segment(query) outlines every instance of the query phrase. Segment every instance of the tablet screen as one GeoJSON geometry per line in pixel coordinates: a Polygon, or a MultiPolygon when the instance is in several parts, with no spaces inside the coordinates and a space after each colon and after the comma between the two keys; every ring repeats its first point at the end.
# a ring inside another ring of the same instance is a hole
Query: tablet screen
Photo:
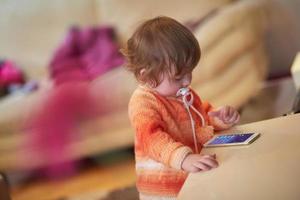
{"type": "Polygon", "coordinates": [[[220,144],[237,143],[241,143],[245,141],[255,133],[242,133],[244,134],[239,134],[225,135],[221,135],[217,137],[212,141],[208,144],[211,145],[216,144],[220,144]]]}

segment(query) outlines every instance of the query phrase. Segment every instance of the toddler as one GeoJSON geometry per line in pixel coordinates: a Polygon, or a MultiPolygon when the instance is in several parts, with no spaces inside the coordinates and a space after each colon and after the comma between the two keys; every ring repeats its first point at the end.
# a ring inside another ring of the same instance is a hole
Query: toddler
{"type": "Polygon", "coordinates": [[[215,109],[207,102],[202,101],[199,97],[189,86],[192,79],[192,71],[199,61],[201,53],[197,40],[187,28],[172,18],[164,17],[156,17],[145,22],[138,27],[122,51],[127,59],[127,68],[132,71],[140,84],[133,94],[129,103],[129,117],[135,132],[135,150],[137,181],[137,186],[141,200],[156,199],[172,200],[176,198],[189,172],[200,172],[210,170],[218,166],[216,155],[200,155],[202,145],[212,137],[215,130],[221,130],[229,128],[238,122],[239,114],[234,108],[227,106],[215,109]]]}

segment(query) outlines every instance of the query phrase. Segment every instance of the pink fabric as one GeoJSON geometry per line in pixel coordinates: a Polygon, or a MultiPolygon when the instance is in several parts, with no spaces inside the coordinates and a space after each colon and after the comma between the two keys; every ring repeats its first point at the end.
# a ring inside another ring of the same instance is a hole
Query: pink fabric
{"type": "Polygon", "coordinates": [[[60,47],[56,50],[50,64],[50,72],[51,76],[57,84],[68,81],[88,80],[93,79],[98,76],[111,69],[124,63],[124,57],[119,53],[119,48],[115,40],[115,35],[113,29],[110,27],[91,27],[84,29],[80,29],[76,27],[71,28],[60,47]]]}
{"type": "Polygon", "coordinates": [[[66,160],[70,152],[67,151],[68,144],[73,140],[78,140],[77,136],[78,127],[83,121],[91,118],[100,113],[99,106],[95,106],[89,92],[89,82],[85,81],[79,81],[77,82],[60,84],[52,89],[49,93],[48,97],[43,104],[42,110],[34,116],[30,124],[31,128],[32,138],[30,145],[40,158],[45,158],[49,164],[44,170],[41,170],[42,175],[51,178],[59,178],[74,173],[76,168],[75,162],[66,160]]]}
{"type": "Polygon", "coordinates": [[[30,125],[33,135],[32,146],[44,157],[46,157],[51,164],[46,171],[47,176],[51,178],[66,174],[73,170],[74,166],[72,162],[63,162],[67,156],[69,152],[66,151],[66,147],[76,135],[78,125],[84,121],[101,113],[101,105],[95,106],[92,98],[89,93],[89,81],[97,77],[111,69],[124,63],[124,60],[119,51],[119,49],[114,37],[113,29],[108,27],[88,28],[81,30],[75,27],[70,30],[62,44],[55,52],[50,64],[50,73],[56,84],[53,89],[49,92],[47,100],[43,105],[43,110],[32,118],[30,125]]]}
{"type": "Polygon", "coordinates": [[[12,61],[7,60],[3,62],[2,61],[0,68],[0,88],[7,88],[9,85],[14,84],[23,84],[24,82],[24,77],[22,72],[21,71],[12,61]]]}

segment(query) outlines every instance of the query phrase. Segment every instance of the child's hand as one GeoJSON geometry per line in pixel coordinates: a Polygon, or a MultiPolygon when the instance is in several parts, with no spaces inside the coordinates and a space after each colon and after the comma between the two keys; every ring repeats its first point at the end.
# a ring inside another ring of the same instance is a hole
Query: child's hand
{"type": "Polygon", "coordinates": [[[240,116],[238,112],[232,107],[228,106],[224,106],[216,110],[208,112],[208,115],[212,117],[216,117],[220,120],[225,124],[230,124],[232,125],[237,124],[240,118],[240,116]]]}
{"type": "Polygon", "coordinates": [[[216,159],[216,155],[206,155],[194,154],[190,154],[186,156],[186,157],[183,161],[181,166],[184,171],[191,172],[207,171],[217,167],[218,165],[218,163],[216,159]]]}

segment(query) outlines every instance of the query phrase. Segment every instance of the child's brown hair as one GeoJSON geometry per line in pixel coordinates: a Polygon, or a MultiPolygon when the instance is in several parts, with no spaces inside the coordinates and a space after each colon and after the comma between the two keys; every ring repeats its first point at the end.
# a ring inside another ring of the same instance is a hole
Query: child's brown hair
{"type": "Polygon", "coordinates": [[[199,61],[201,54],[199,43],[190,30],[172,18],[161,16],[146,21],[138,27],[130,39],[128,40],[125,48],[121,50],[127,60],[127,68],[132,71],[139,82],[147,83],[154,87],[156,87],[161,81],[162,75],[166,73],[171,77],[178,76],[192,71],[199,61]],[[144,73],[140,73],[142,69],[144,73]]]}

